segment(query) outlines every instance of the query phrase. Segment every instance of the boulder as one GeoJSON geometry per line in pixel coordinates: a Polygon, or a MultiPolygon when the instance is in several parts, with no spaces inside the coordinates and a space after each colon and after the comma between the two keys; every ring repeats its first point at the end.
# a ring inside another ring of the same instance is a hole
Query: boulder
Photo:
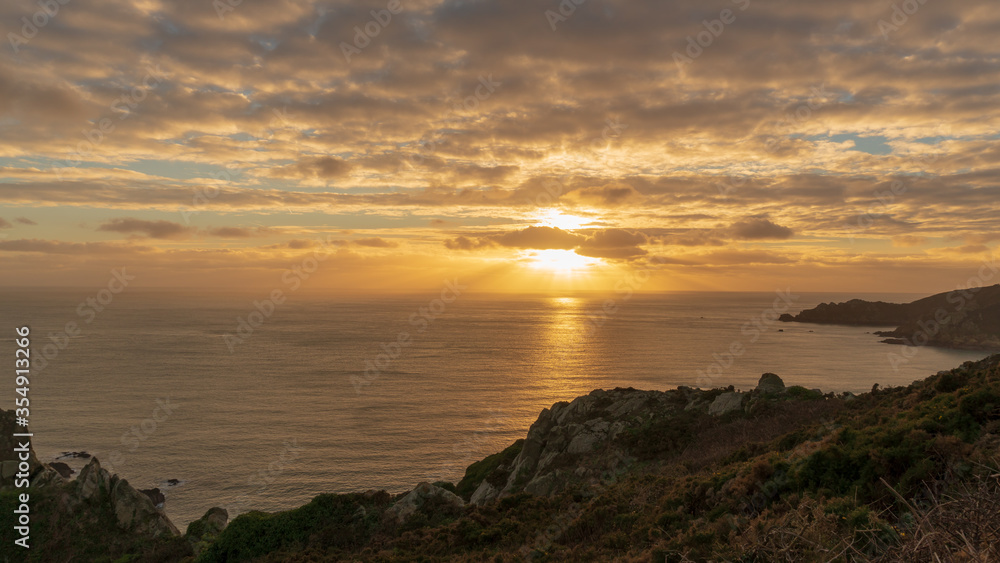
{"type": "Polygon", "coordinates": [[[63,478],[68,479],[72,476],[75,472],[70,466],[64,463],[60,462],[52,462],[47,465],[60,474],[63,478]]]}
{"type": "Polygon", "coordinates": [[[386,511],[386,516],[398,523],[404,522],[418,510],[435,514],[443,512],[458,514],[465,505],[462,498],[440,487],[425,482],[419,484],[416,488],[402,498],[386,511]]]}
{"type": "Polygon", "coordinates": [[[165,495],[161,492],[159,488],[154,488],[150,489],[142,489],[138,491],[142,493],[149,497],[153,504],[158,507],[162,507],[165,503],[165,495]]]}
{"type": "Polygon", "coordinates": [[[102,468],[97,458],[93,458],[81,471],[75,482],[77,495],[80,499],[91,500],[100,500],[110,493],[110,476],[107,471],[102,468]]]}
{"type": "Polygon", "coordinates": [[[756,389],[762,393],[767,394],[776,393],[780,393],[784,391],[785,387],[784,383],[780,377],[773,373],[764,373],[759,380],[756,389]]]}
{"type": "Polygon", "coordinates": [[[35,473],[31,479],[30,486],[37,488],[45,488],[52,487],[64,484],[67,480],[58,472],[54,469],[47,465],[42,465],[41,470],[35,472],[35,473]]]}
{"type": "Polygon", "coordinates": [[[206,512],[201,518],[190,523],[187,528],[185,535],[190,541],[199,541],[217,536],[226,526],[228,522],[229,515],[226,509],[219,507],[213,507],[206,512]]]}
{"type": "Polygon", "coordinates": [[[196,558],[217,536],[218,536],[228,523],[229,516],[228,511],[223,508],[217,507],[213,507],[206,512],[200,519],[192,522],[188,526],[184,537],[190,542],[196,558]]]}
{"type": "Polygon", "coordinates": [[[75,482],[74,493],[76,503],[87,501],[103,504],[110,507],[120,528],[150,537],[179,535],[179,531],[161,511],[157,509],[150,497],[130,486],[126,480],[111,475],[101,467],[99,460],[95,457],[83,468],[75,482]]]}
{"type": "Polygon", "coordinates": [[[113,476],[111,480],[111,488],[110,501],[119,525],[123,530],[134,531],[150,537],[173,536],[180,535],[179,531],[153,503],[148,496],[131,487],[126,480],[113,476]]]}
{"type": "Polygon", "coordinates": [[[735,411],[741,411],[743,407],[743,394],[738,392],[728,392],[720,395],[712,402],[708,409],[710,415],[720,416],[735,411]]]}

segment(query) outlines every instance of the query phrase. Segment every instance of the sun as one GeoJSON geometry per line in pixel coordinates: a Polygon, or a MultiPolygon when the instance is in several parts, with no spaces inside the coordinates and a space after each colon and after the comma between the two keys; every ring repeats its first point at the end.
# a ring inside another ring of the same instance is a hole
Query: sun
{"type": "Polygon", "coordinates": [[[575,230],[580,228],[591,221],[590,219],[570,214],[564,213],[558,210],[548,210],[539,217],[539,221],[545,226],[555,227],[564,230],[575,230]]]}
{"type": "Polygon", "coordinates": [[[547,249],[547,250],[532,251],[529,262],[529,266],[534,269],[567,276],[584,274],[597,265],[601,263],[600,259],[582,256],[571,250],[547,249]]]}

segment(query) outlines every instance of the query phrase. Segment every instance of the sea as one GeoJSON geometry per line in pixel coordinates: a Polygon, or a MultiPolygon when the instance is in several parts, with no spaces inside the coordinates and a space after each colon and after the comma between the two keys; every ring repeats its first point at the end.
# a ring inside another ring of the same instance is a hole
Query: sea
{"type": "MultiPolygon", "coordinates": [[[[4,353],[13,361],[15,327],[30,326],[33,363],[30,381],[30,426],[35,450],[42,461],[63,461],[78,471],[89,459],[72,455],[85,452],[138,488],[160,488],[166,498],[164,511],[181,530],[214,506],[226,507],[231,516],[251,510],[278,511],[300,506],[319,494],[383,489],[401,493],[424,481],[459,481],[467,466],[523,437],[542,409],[598,389],[627,388],[666,390],[680,386],[752,389],[763,372],[777,373],[787,384],[838,392],[906,385],[987,353],[883,344],[872,332],[886,327],[831,326],[776,322],[777,315],[853,298],[907,303],[922,294],[723,293],[490,295],[446,291],[394,296],[288,295],[279,304],[262,295],[127,290],[116,295],[76,289],[22,290],[0,292],[4,353]]],[[[13,409],[14,379],[8,377],[0,396],[13,409]]]]}

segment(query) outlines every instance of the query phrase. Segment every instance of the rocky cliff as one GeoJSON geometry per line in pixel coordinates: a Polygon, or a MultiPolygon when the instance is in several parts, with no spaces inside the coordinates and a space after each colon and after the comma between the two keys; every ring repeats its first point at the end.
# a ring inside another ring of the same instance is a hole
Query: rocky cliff
{"type": "MultiPolygon", "coordinates": [[[[29,488],[16,487],[13,476],[17,471],[18,461],[13,433],[29,431],[15,426],[14,411],[0,411],[0,467],[3,477],[0,481],[0,520],[4,525],[0,537],[4,543],[4,553],[14,561],[26,560],[45,561],[99,560],[113,555],[133,554],[141,560],[164,560],[175,561],[194,553],[192,546],[202,538],[182,538],[179,531],[162,511],[153,502],[149,493],[139,491],[122,478],[102,468],[97,458],[92,458],[75,479],[71,480],[52,465],[40,462],[29,446],[29,488]],[[12,527],[6,525],[19,494],[29,493],[31,525],[30,549],[17,548],[8,551],[7,546],[13,545],[13,538],[9,538],[12,527]]],[[[213,513],[212,520],[217,523],[220,515],[213,513]]]]}
{"type": "Polygon", "coordinates": [[[753,391],[680,389],[661,392],[630,389],[599,390],[543,410],[523,440],[470,466],[459,484],[425,483],[399,496],[380,491],[343,495],[321,495],[302,508],[274,514],[252,513],[237,517],[201,554],[199,562],[260,561],[676,561],[1000,561],[1000,482],[996,456],[1000,448],[1000,355],[897,388],[877,389],[863,395],[829,394],[784,384],[776,374],[764,374],[753,391]]]}
{"type": "Polygon", "coordinates": [[[825,303],[795,315],[785,314],[780,317],[780,321],[791,322],[877,326],[898,326],[895,330],[875,332],[878,336],[889,337],[885,342],[915,346],[932,345],[952,348],[995,351],[1000,350],[1000,284],[988,287],[964,289],[938,294],[905,304],[853,300],[843,303],[825,303]]]}
{"type": "MultiPolygon", "coordinates": [[[[952,369],[901,388],[877,389],[863,395],[835,394],[786,385],[777,374],[763,374],[755,389],[599,390],[543,410],[523,439],[469,467],[460,483],[424,483],[398,495],[380,491],[320,495],[303,507],[278,513],[248,512],[229,522],[224,510],[214,508],[190,525],[183,539],[142,495],[92,461],[72,483],[57,475],[35,487],[40,553],[11,553],[12,561],[182,561],[186,562],[289,561],[677,561],[879,561],[1000,561],[1000,355],[952,369]]],[[[1,492],[0,537],[8,542],[9,492],[1,492]]]]}

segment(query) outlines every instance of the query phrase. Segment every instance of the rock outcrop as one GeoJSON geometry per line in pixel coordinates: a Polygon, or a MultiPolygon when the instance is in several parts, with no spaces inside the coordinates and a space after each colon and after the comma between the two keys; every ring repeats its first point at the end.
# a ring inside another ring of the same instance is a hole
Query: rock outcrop
{"type": "Polygon", "coordinates": [[[403,523],[418,511],[434,514],[458,514],[466,504],[462,498],[451,492],[435,485],[425,482],[420,484],[384,512],[387,518],[398,523],[403,523]]]}
{"type": "Polygon", "coordinates": [[[189,524],[185,533],[185,537],[191,544],[196,557],[198,556],[205,547],[213,541],[225,528],[229,520],[229,514],[226,509],[219,507],[213,507],[206,512],[201,518],[189,524]]]}
{"type": "Polygon", "coordinates": [[[743,404],[744,394],[737,392],[728,392],[720,395],[712,402],[707,411],[711,415],[721,416],[732,412],[743,410],[743,404]]]}
{"type": "Polygon", "coordinates": [[[95,457],[82,469],[75,483],[76,499],[70,499],[71,505],[80,503],[84,500],[107,505],[111,508],[121,529],[149,537],[178,536],[180,532],[160,509],[155,506],[149,496],[135,489],[124,479],[110,474],[100,466],[99,460],[95,457]]]}
{"type": "Polygon", "coordinates": [[[778,319],[785,322],[879,326],[898,326],[895,330],[875,332],[877,336],[890,337],[882,342],[919,346],[928,345],[971,350],[1000,350],[1000,285],[973,288],[938,294],[906,304],[853,300],[843,303],[824,303],[812,309],[803,311],[796,315],[784,314],[778,319]]]}
{"type": "Polygon", "coordinates": [[[756,389],[762,393],[768,394],[779,393],[783,392],[785,389],[785,385],[782,379],[777,375],[773,373],[764,373],[761,377],[758,382],[756,389]]]}
{"type": "Polygon", "coordinates": [[[165,495],[161,492],[159,488],[153,488],[151,489],[140,489],[139,493],[140,492],[144,494],[149,497],[153,504],[159,508],[163,507],[165,503],[165,495]]]}
{"type": "Polygon", "coordinates": [[[47,465],[57,472],[65,479],[70,479],[75,472],[70,466],[64,463],[60,462],[52,462],[47,465]]]}

